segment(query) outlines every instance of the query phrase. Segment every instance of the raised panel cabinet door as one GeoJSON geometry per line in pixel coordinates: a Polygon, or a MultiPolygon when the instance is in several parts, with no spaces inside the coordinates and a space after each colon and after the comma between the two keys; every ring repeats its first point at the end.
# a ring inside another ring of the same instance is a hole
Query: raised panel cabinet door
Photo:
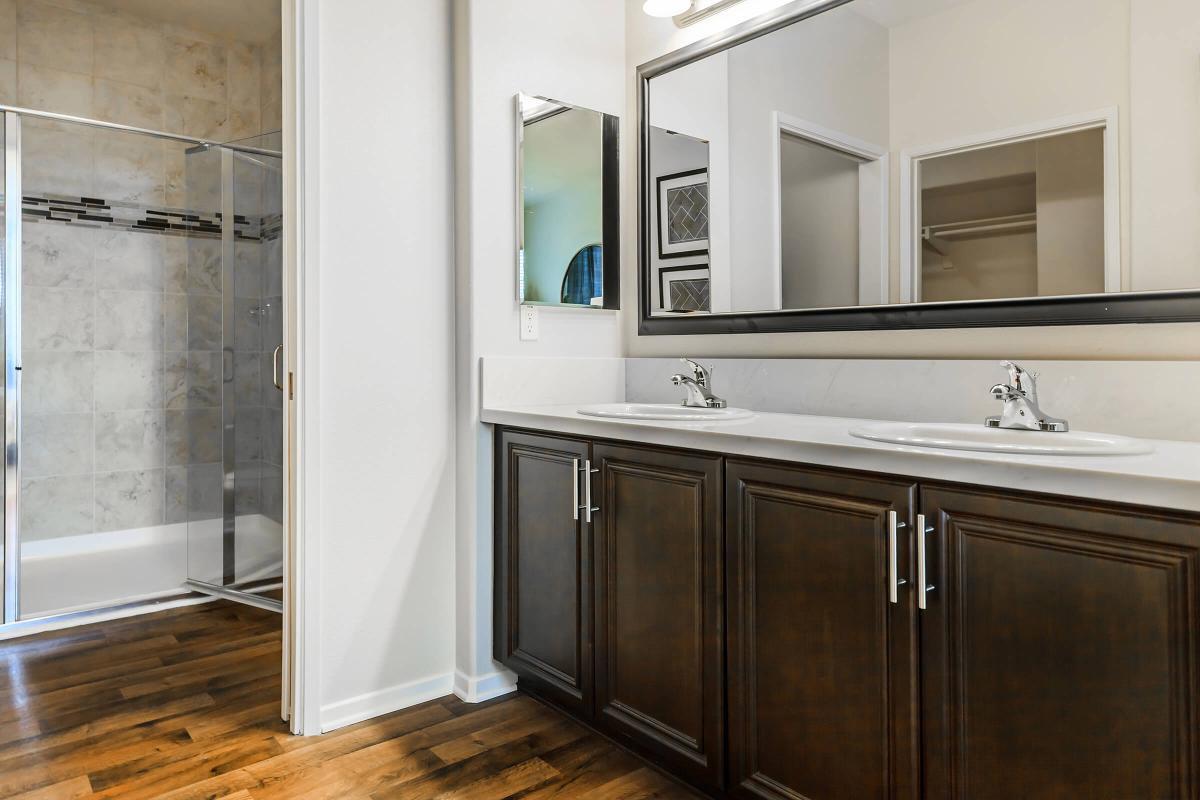
{"type": "Polygon", "coordinates": [[[589,456],[589,442],[505,430],[497,434],[494,657],[517,673],[521,686],[544,696],[581,715],[590,715],[593,700],[591,636],[592,594],[591,534],[583,513],[576,511],[580,474],[589,456]]]}
{"type": "Polygon", "coordinates": [[[1194,800],[1197,796],[1197,618],[1200,518],[1073,500],[958,488],[923,487],[921,504],[928,521],[928,608],[920,614],[926,790],[929,800],[1077,800],[1084,797],[1120,800],[1194,800]]]}
{"type": "Polygon", "coordinates": [[[913,482],[824,470],[729,460],[726,468],[728,653],[730,788],[735,797],[819,800],[914,800],[918,795],[917,686],[915,612],[911,547],[917,489],[913,482]],[[891,511],[896,514],[895,559],[891,558],[891,511]],[[898,582],[893,603],[891,581],[898,582]]]}
{"type": "Polygon", "coordinates": [[[616,738],[646,754],[692,782],[717,788],[722,779],[723,723],[721,496],[721,457],[597,444],[593,450],[599,501],[595,518],[597,593],[596,624],[597,713],[602,727],[616,738]]]}

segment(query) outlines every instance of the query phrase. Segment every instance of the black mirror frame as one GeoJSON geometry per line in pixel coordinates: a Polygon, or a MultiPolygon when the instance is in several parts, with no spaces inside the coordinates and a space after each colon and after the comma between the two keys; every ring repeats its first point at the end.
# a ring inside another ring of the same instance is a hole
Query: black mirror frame
{"type": "Polygon", "coordinates": [[[652,208],[649,181],[649,80],[854,0],[820,0],[816,2],[782,7],[644,64],[637,68],[639,335],[675,335],[960,328],[1188,322],[1200,321],[1200,290],[1157,291],[996,300],[900,304],[825,309],[670,316],[651,315],[649,213],[652,208]]]}

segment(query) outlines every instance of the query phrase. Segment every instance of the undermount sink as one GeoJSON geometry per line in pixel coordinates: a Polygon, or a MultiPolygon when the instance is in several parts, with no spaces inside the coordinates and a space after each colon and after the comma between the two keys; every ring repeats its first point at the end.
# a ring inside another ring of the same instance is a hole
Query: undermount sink
{"type": "Polygon", "coordinates": [[[660,420],[684,422],[722,422],[746,419],[754,416],[754,412],[745,409],[733,408],[706,408],[664,404],[626,403],[613,403],[584,406],[578,409],[578,413],[589,416],[618,419],[641,420],[660,420]]]}
{"type": "Polygon", "coordinates": [[[1147,442],[1117,435],[1087,432],[1041,432],[991,428],[980,425],[944,423],[880,423],[859,426],[850,430],[851,436],[874,441],[921,447],[1001,453],[1065,456],[1108,456],[1146,454],[1153,451],[1153,445],[1147,442]]]}

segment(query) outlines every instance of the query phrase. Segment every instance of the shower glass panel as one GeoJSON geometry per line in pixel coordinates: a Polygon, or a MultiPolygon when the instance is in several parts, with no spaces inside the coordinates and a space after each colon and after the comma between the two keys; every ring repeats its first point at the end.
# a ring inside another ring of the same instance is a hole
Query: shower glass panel
{"type": "Polygon", "coordinates": [[[178,593],[187,573],[186,476],[195,452],[191,432],[180,422],[214,396],[221,380],[220,359],[185,361],[179,323],[201,325],[186,304],[197,276],[190,258],[193,241],[207,241],[222,228],[210,209],[192,207],[185,182],[186,144],[139,133],[21,115],[20,124],[21,196],[21,295],[18,304],[6,303],[6,323],[19,318],[21,376],[19,398],[20,434],[15,447],[21,461],[18,487],[19,620],[145,600],[178,593]]]}
{"type": "MultiPolygon", "coordinates": [[[[6,203],[9,193],[9,166],[10,159],[6,142],[6,130],[10,123],[6,113],[0,111],[0,316],[6,320],[11,299],[5,289],[9,266],[9,247],[10,235],[6,203]]],[[[4,525],[4,512],[0,511],[0,551],[0,624],[15,620],[15,609],[12,609],[13,617],[8,616],[8,608],[16,604],[7,597],[16,587],[9,575],[9,566],[4,559],[9,547],[2,541],[8,534],[7,525],[4,525]]],[[[4,386],[0,382],[0,408],[4,408],[5,397],[4,386]]],[[[4,326],[0,324],[0,350],[4,349],[4,326]]],[[[8,501],[7,491],[5,493],[5,506],[8,501]]]]}
{"type": "MultiPolygon", "coordinates": [[[[200,584],[236,591],[253,591],[279,582],[283,572],[282,497],[283,392],[275,385],[276,348],[282,344],[281,304],[282,266],[279,235],[281,216],[281,165],[279,157],[221,147],[206,147],[188,151],[187,180],[192,206],[215,208],[221,217],[221,235],[208,242],[192,241],[187,260],[208,278],[189,293],[188,308],[204,306],[198,314],[214,324],[201,332],[188,323],[188,361],[220,360],[222,381],[214,397],[188,420],[190,439],[202,444],[203,458],[188,466],[188,579],[200,584]]],[[[280,137],[276,134],[236,143],[250,147],[277,151],[280,137]]]]}

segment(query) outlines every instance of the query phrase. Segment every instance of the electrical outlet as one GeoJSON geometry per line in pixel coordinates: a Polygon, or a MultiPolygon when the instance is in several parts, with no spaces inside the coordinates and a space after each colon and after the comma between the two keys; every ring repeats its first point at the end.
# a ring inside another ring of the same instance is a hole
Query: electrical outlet
{"type": "Polygon", "coordinates": [[[539,324],[538,307],[531,305],[522,305],[520,308],[520,339],[523,341],[533,341],[539,339],[539,324]]]}

